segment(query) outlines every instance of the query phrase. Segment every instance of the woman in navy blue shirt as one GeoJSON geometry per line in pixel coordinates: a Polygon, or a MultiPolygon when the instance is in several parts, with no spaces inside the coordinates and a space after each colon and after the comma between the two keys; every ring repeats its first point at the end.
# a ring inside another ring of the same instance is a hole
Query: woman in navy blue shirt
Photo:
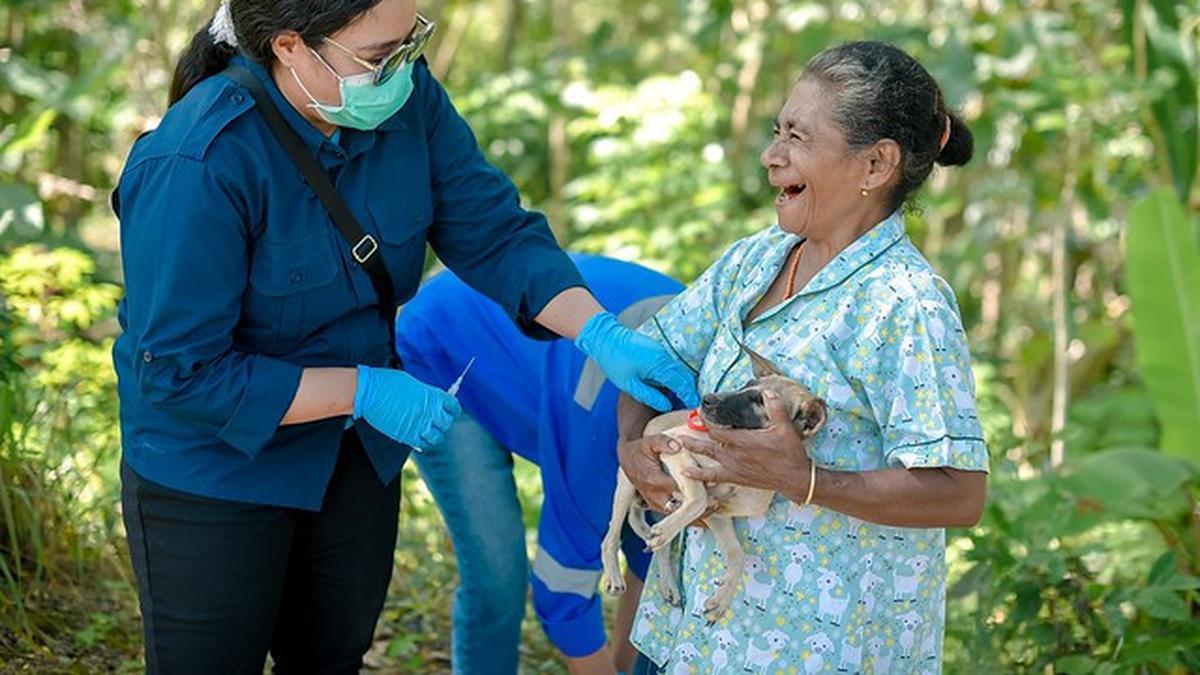
{"type": "Polygon", "coordinates": [[[265,87],[276,108],[322,166],[364,230],[376,240],[399,303],[411,297],[419,284],[426,242],[459,277],[497,302],[533,338],[572,337],[618,387],[661,409],[669,405],[659,386],[695,405],[695,380],[657,344],[635,335],[599,306],[537,212],[523,211],[511,182],[483,159],[473,135],[419,55],[434,28],[406,0],[228,0],[195,38],[176,69],[169,109],[158,128],[134,144],[116,192],[126,287],[114,357],[121,401],[123,507],[143,615],[148,670],[152,672],[259,672],[269,650],[280,672],[357,672],[386,592],[395,542],[400,469],[411,447],[435,446],[460,410],[456,399],[392,367],[389,323],[370,278],[270,130],[249,91],[222,72],[231,65],[245,68],[265,87]]]}

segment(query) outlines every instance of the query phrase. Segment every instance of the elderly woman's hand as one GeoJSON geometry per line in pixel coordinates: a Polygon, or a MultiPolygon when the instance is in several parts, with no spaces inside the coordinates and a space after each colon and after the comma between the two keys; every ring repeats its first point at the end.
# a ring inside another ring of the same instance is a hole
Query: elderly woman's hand
{"type": "Polygon", "coordinates": [[[684,446],[691,452],[707,456],[722,464],[717,468],[687,468],[684,475],[710,483],[722,482],[777,491],[786,494],[807,492],[811,461],[807,456],[802,439],[796,430],[784,404],[772,390],[764,390],[763,395],[769,424],[763,429],[739,430],[725,428],[709,427],[710,442],[688,437],[683,439],[684,446]]]}
{"type": "Polygon", "coordinates": [[[676,483],[663,469],[659,459],[659,454],[678,452],[681,448],[679,442],[663,434],[659,434],[635,440],[621,442],[618,447],[618,457],[622,469],[652,510],[665,513],[671,510],[667,505],[677,487],[676,483]]]}

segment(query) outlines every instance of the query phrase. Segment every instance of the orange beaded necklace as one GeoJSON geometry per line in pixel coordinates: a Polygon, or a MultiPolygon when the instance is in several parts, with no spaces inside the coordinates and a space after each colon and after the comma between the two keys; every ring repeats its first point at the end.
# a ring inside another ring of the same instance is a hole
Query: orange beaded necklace
{"type": "Polygon", "coordinates": [[[801,242],[794,248],[794,253],[790,264],[784,299],[788,299],[793,295],[795,278],[801,256],[801,251],[805,242],[801,242]]]}

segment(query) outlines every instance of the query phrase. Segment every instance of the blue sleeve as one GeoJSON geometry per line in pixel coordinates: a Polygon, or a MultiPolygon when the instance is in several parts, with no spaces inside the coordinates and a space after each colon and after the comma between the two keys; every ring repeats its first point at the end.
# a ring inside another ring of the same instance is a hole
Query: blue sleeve
{"type": "Polygon", "coordinates": [[[501,171],[490,165],[482,155],[474,135],[422,59],[414,72],[415,87],[424,109],[432,170],[434,222],[428,238],[436,254],[466,283],[499,304],[528,336],[544,339],[557,337],[532,320],[554,296],[571,287],[585,285],[581,275],[556,242],[542,214],[522,209],[515,186],[501,171]]]}
{"type": "Polygon", "coordinates": [[[230,192],[204,163],[182,156],[149,159],[127,173],[121,182],[122,253],[125,278],[126,331],[135,341],[133,372],[140,391],[150,405],[185,424],[203,428],[245,454],[253,456],[270,440],[295,395],[302,368],[264,355],[241,353],[233,348],[233,334],[238,323],[249,272],[247,230],[230,192]]]}

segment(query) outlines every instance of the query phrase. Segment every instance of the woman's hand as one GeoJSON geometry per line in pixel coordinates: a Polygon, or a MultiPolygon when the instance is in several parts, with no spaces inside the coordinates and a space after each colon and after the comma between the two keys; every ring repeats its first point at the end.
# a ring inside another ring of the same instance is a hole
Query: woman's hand
{"type": "Polygon", "coordinates": [[[397,441],[419,449],[435,445],[441,441],[454,420],[462,411],[457,400],[445,392],[425,384],[400,370],[359,366],[352,418],[364,420],[380,432],[397,441]]]}
{"type": "Polygon", "coordinates": [[[610,380],[619,388],[643,403],[661,412],[669,411],[671,406],[667,398],[654,388],[659,385],[670,390],[688,407],[696,407],[700,402],[693,375],[686,367],[674,359],[662,345],[621,325],[614,315],[608,312],[599,312],[586,322],[575,341],[579,349],[594,359],[610,380]]]}
{"type": "Polygon", "coordinates": [[[659,454],[678,452],[681,448],[678,441],[663,434],[621,442],[618,447],[618,457],[622,469],[652,510],[667,514],[671,510],[667,505],[672,499],[672,495],[677,489],[676,483],[663,469],[659,459],[659,454]]]}
{"type": "Polygon", "coordinates": [[[765,429],[736,430],[727,428],[709,427],[709,441],[685,437],[681,442],[691,452],[707,456],[722,464],[716,468],[685,468],[683,474],[706,483],[721,482],[772,490],[786,494],[795,492],[798,484],[802,486],[801,495],[807,490],[811,462],[806,453],[803,441],[797,432],[784,404],[772,390],[764,390],[763,397],[769,423],[765,429]]]}

